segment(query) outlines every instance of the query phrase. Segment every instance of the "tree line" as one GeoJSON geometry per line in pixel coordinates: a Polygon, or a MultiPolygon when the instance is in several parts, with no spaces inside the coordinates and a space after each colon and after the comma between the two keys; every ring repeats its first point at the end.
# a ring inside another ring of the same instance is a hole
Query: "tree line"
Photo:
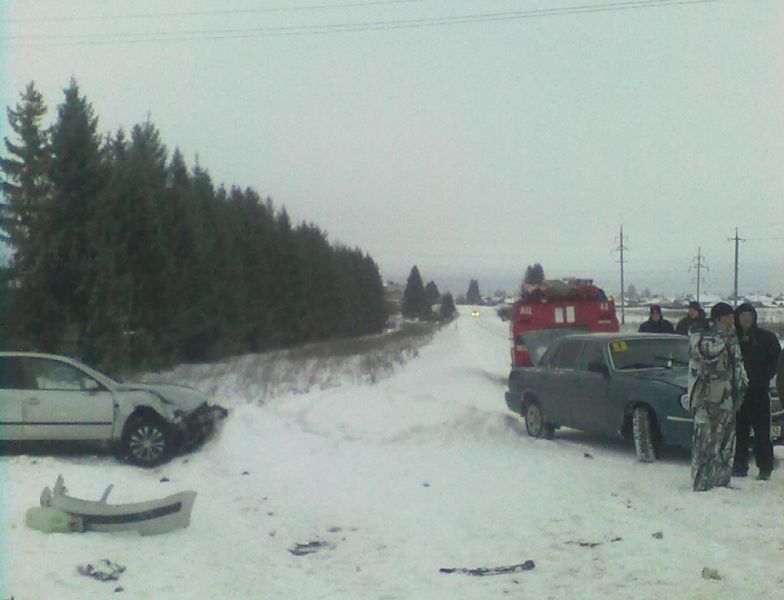
{"type": "Polygon", "coordinates": [[[148,121],[105,135],[98,133],[98,117],[76,82],[72,79],[50,127],[43,122],[48,109],[40,93],[31,82],[7,115],[13,139],[5,138],[5,154],[0,157],[1,187],[0,230],[12,253],[1,302],[5,304],[0,331],[4,347],[66,353],[113,371],[166,367],[181,361],[199,361],[341,336],[357,336],[381,331],[386,321],[383,284],[375,261],[359,249],[330,244],[325,232],[312,223],[293,224],[284,207],[279,209],[251,188],[215,186],[207,170],[197,164],[190,169],[178,148],[169,154],[155,125],[148,121]]]}
{"type": "Polygon", "coordinates": [[[421,320],[430,320],[449,321],[455,316],[456,310],[454,300],[451,293],[441,295],[435,282],[431,280],[425,286],[418,268],[415,264],[409,274],[403,296],[401,310],[402,315],[407,318],[413,318],[421,320]],[[437,313],[433,308],[438,305],[437,313]]]}

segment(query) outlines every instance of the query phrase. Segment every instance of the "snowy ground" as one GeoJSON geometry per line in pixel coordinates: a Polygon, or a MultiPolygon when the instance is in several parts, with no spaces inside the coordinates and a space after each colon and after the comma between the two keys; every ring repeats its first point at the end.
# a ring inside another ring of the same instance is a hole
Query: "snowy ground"
{"type": "Polygon", "coordinates": [[[506,411],[503,397],[508,361],[507,327],[487,308],[475,319],[465,314],[377,383],[330,377],[331,387],[306,386],[310,393],[278,394],[259,404],[248,389],[248,357],[233,388],[225,373],[219,385],[206,371],[193,371],[189,384],[222,391],[221,402],[233,409],[221,433],[198,452],[151,471],[120,464],[108,455],[0,456],[0,528],[0,600],[107,598],[120,585],[123,597],[138,599],[249,598],[454,599],[519,598],[672,598],[763,599],[784,597],[782,503],[784,476],[775,471],[771,481],[735,480],[732,488],[697,494],[690,491],[688,457],[674,452],[655,464],[638,464],[631,446],[572,431],[559,431],[554,441],[528,439],[520,420],[506,411]],[[72,495],[97,499],[108,483],[116,484],[109,501],[137,501],[190,488],[198,492],[190,528],[154,538],[128,534],[42,534],[24,526],[24,512],[61,473],[72,495]],[[103,583],[76,574],[76,564],[108,558],[128,568],[118,582],[103,583]],[[441,567],[492,567],[530,561],[537,565],[532,571],[488,577],[438,573],[441,567]],[[314,554],[297,557],[288,552],[295,542],[324,541],[329,546],[314,554]],[[721,581],[702,579],[702,568],[717,568],[721,581]]]}

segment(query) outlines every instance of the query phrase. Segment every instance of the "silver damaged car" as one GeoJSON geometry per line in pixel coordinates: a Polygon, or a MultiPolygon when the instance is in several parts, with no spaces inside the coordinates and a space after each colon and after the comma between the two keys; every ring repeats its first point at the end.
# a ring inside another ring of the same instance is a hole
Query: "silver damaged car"
{"type": "Polygon", "coordinates": [[[156,466],[170,459],[176,452],[194,447],[206,438],[228,411],[209,402],[207,397],[197,390],[183,386],[121,383],[75,360],[60,355],[20,352],[0,352],[0,441],[107,441],[118,450],[119,454],[134,464],[146,467],[156,466]]]}

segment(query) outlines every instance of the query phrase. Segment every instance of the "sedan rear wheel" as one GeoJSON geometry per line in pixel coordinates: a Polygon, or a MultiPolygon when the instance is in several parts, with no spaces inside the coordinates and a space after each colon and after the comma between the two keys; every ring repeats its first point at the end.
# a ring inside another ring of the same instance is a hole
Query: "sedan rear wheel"
{"type": "Polygon", "coordinates": [[[158,418],[144,416],[135,418],[127,425],[123,438],[123,444],[125,452],[130,462],[143,467],[151,467],[159,465],[170,458],[173,450],[174,440],[169,428],[158,418]]]}
{"type": "Polygon", "coordinates": [[[554,426],[545,422],[540,406],[536,401],[532,400],[526,403],[524,418],[525,418],[526,430],[529,436],[536,438],[542,438],[551,439],[553,436],[554,426]]]}

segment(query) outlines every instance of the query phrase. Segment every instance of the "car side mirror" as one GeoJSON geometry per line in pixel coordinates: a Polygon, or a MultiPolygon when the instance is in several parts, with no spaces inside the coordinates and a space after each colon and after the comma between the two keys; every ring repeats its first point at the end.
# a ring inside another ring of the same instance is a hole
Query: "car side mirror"
{"type": "Polygon", "coordinates": [[[608,379],[610,374],[608,366],[605,363],[599,362],[593,362],[588,364],[587,369],[588,371],[601,374],[608,379]]]}

